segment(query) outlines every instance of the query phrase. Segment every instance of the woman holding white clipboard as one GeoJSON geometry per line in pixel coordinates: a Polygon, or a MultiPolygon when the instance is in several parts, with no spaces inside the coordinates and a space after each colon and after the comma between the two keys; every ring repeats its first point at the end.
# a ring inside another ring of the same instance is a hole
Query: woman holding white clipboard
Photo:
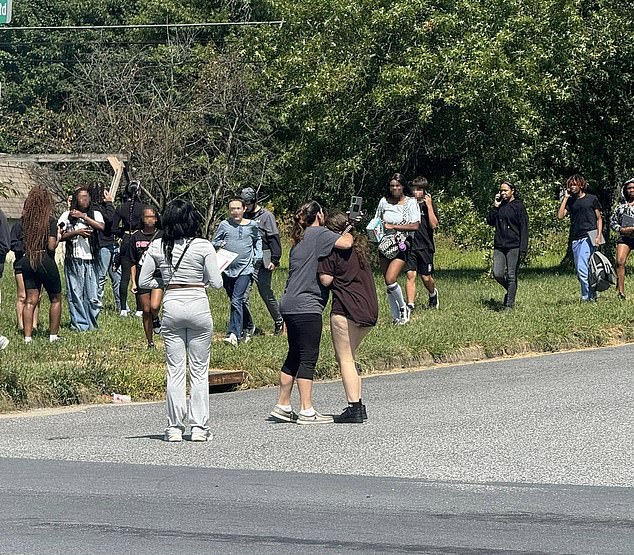
{"type": "Polygon", "coordinates": [[[246,207],[244,200],[240,199],[232,199],[229,203],[229,209],[230,217],[220,223],[212,241],[214,247],[227,251],[221,255],[223,259],[235,255],[222,271],[223,285],[230,300],[230,317],[226,336],[224,341],[236,347],[239,341],[248,341],[250,337],[243,333],[243,325],[245,320],[250,320],[248,313],[248,307],[245,303],[245,297],[253,276],[256,262],[262,259],[262,242],[258,226],[254,222],[243,217],[246,207]]]}

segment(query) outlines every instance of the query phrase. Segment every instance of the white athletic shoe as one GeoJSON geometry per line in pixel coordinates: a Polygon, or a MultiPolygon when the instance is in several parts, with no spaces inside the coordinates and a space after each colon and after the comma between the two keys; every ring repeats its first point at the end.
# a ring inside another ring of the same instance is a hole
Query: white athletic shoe
{"type": "Polygon", "coordinates": [[[0,335],[0,350],[4,350],[9,344],[9,340],[7,337],[3,336],[0,335]]]}
{"type": "Polygon", "coordinates": [[[238,340],[236,335],[232,333],[227,336],[228,337],[223,338],[223,341],[233,346],[237,346],[238,344],[238,340]]]}

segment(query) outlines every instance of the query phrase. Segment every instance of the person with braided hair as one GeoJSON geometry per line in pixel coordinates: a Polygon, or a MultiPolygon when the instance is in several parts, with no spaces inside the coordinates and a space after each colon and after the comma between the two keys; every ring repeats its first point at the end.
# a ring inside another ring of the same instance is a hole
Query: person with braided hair
{"type": "Polygon", "coordinates": [[[333,417],[318,413],[314,408],[312,401],[312,390],[314,371],[318,359],[322,325],[322,314],[328,300],[328,291],[319,283],[318,270],[319,259],[328,256],[334,248],[348,250],[353,247],[353,236],[349,233],[339,234],[324,227],[326,216],[318,201],[310,201],[302,206],[295,215],[291,237],[293,244],[289,256],[289,272],[285,290],[280,301],[280,310],[287,328],[288,353],[281,370],[278,400],[270,415],[274,420],[304,424],[333,423],[333,417]],[[292,410],[291,403],[292,388],[296,381],[300,398],[300,410],[299,415],[292,410]]]}
{"type": "MultiPolygon", "coordinates": [[[[123,191],[123,202],[116,210],[114,214],[111,228],[114,234],[121,238],[120,255],[120,262],[121,276],[119,286],[120,316],[128,316],[127,300],[131,277],[131,269],[134,262],[132,258],[131,247],[131,236],[134,232],[143,228],[143,211],[144,207],[141,195],[141,187],[139,181],[131,180],[123,191]]],[[[137,303],[136,308],[136,316],[142,316],[143,312],[141,304],[137,303]]]]}
{"type": "Polygon", "coordinates": [[[52,195],[44,187],[36,186],[30,190],[24,204],[21,225],[21,236],[23,248],[21,267],[26,296],[23,311],[24,341],[29,344],[32,340],[35,312],[39,303],[41,290],[44,286],[50,300],[49,319],[49,339],[51,343],[58,339],[62,308],[61,294],[62,290],[60,275],[55,259],[55,251],[58,245],[59,235],[55,218],[53,217],[54,203],[52,195]]]}
{"type": "Polygon", "coordinates": [[[61,241],[67,241],[64,266],[71,324],[71,328],[80,331],[88,331],[97,328],[97,319],[101,309],[101,303],[98,296],[97,275],[97,266],[99,259],[99,246],[97,232],[105,229],[103,214],[94,208],[88,187],[81,186],[76,189],[72,195],[70,209],[62,214],[57,223],[62,229],[61,241]]]}

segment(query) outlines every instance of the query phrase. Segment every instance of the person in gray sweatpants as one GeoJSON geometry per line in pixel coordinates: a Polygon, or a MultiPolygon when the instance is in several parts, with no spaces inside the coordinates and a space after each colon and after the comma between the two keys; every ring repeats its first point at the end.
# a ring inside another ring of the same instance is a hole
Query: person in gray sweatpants
{"type": "Polygon", "coordinates": [[[152,277],[155,269],[160,268],[161,278],[166,291],[163,301],[162,332],[166,349],[167,385],[167,409],[168,425],[165,431],[165,440],[169,442],[181,442],[187,419],[191,427],[191,441],[206,442],[211,436],[209,428],[209,407],[208,372],[213,324],[205,286],[222,287],[223,281],[217,265],[215,250],[209,241],[195,237],[199,227],[199,220],[191,203],[175,199],[167,206],[163,219],[163,237],[150,243],[138,282],[141,288],[150,289],[160,286],[157,280],[152,277]],[[186,374],[187,360],[189,360],[190,386],[190,402],[188,411],[186,399],[186,374]]]}

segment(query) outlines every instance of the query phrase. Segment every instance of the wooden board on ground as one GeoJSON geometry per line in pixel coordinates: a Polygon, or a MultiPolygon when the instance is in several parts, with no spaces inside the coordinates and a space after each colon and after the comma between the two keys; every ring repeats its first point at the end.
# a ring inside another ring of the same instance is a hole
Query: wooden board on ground
{"type": "Polygon", "coordinates": [[[248,376],[247,372],[239,370],[236,371],[216,369],[209,369],[209,387],[228,386],[234,385],[239,386],[247,380],[248,376]]]}

